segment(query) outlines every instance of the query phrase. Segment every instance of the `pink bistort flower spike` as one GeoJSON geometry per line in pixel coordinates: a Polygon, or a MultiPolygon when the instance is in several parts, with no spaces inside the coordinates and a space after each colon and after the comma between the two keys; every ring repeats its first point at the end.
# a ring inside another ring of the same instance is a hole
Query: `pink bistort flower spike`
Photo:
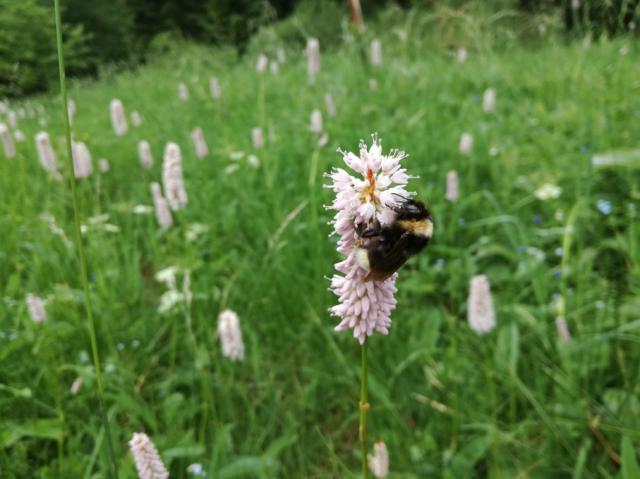
{"type": "Polygon", "coordinates": [[[362,345],[375,331],[387,335],[391,324],[390,315],[396,304],[395,294],[397,273],[382,281],[366,281],[367,272],[357,264],[354,251],[359,239],[355,225],[368,225],[377,221],[382,226],[392,223],[395,218],[394,208],[400,199],[413,195],[405,189],[410,177],[399,162],[408,155],[401,151],[395,150],[384,156],[379,139],[374,135],[370,149],[361,141],[359,156],[351,152],[342,152],[345,164],[358,175],[357,177],[342,168],[335,168],[327,176],[333,181],[329,186],[337,195],[329,208],[337,211],[333,221],[334,231],[339,237],[337,251],[347,257],[335,265],[340,274],[335,274],[331,280],[331,290],[339,297],[339,304],[329,309],[332,314],[342,319],[335,330],[342,331],[352,327],[354,336],[362,345]]]}
{"type": "Polygon", "coordinates": [[[169,475],[161,459],[155,446],[149,437],[144,433],[133,433],[132,439],[129,442],[130,449],[134,459],[138,476],[139,479],[167,479],[169,475]]]}

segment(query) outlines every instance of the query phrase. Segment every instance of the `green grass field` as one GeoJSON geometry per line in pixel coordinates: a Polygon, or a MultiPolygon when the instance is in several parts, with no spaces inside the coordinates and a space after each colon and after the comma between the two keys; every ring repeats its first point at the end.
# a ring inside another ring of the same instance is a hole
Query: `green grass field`
{"type": "MultiPolygon", "coordinates": [[[[325,205],[332,201],[323,173],[342,162],[337,147],[357,152],[358,141],[378,132],[385,151],[396,147],[411,154],[404,164],[416,178],[409,186],[430,205],[437,225],[434,242],[399,272],[398,302],[389,336],[375,335],[369,342],[370,440],[382,438],[390,450],[391,478],[637,478],[640,441],[640,201],[640,169],[634,155],[640,136],[640,58],[635,40],[568,42],[552,34],[527,45],[515,40],[466,42],[470,58],[459,64],[452,48],[423,31],[438,24],[417,24],[411,16],[395,29],[370,26],[364,38],[323,53],[320,77],[310,84],[301,48],[286,45],[287,59],[276,75],[255,73],[255,53],[238,59],[230,53],[185,45],[137,70],[69,88],[77,107],[72,134],[89,145],[95,173],[78,184],[82,221],[105,214],[117,233],[93,225],[84,235],[113,442],[120,478],[134,478],[135,470],[127,444],[133,432],[144,431],[154,440],[173,478],[188,478],[187,465],[200,462],[211,478],[358,478],[359,345],[348,332],[336,333],[327,309],[336,302],[327,281],[338,258],[325,205]],[[161,233],[152,214],[133,214],[134,205],[152,205],[149,183],[161,180],[162,151],[169,140],[180,144],[189,205],[174,216],[174,227],[161,233]],[[473,274],[486,274],[491,280],[497,319],[497,329],[480,337],[466,323],[468,284],[473,274]],[[192,304],[159,314],[159,299],[167,289],[153,275],[169,265],[191,271],[192,304]],[[245,361],[234,363],[222,356],[216,330],[217,314],[227,307],[239,313],[245,344],[245,361]],[[108,106],[111,98],[121,98],[128,113],[139,110],[144,123],[118,138],[111,129],[108,106]],[[362,48],[374,35],[382,39],[384,67],[374,69],[362,58],[362,48]],[[318,136],[309,131],[309,115],[315,107],[323,110],[328,145],[316,147],[318,136]],[[444,200],[445,174],[453,168],[460,173],[461,200],[453,204],[444,200]],[[562,296],[572,340],[561,342],[555,326],[558,294],[562,296]],[[204,160],[196,159],[189,132],[202,126],[211,153],[204,160]],[[149,171],[137,159],[137,142],[149,140],[155,163],[149,171]],[[593,168],[592,155],[619,151],[621,164],[593,168]],[[560,197],[540,201],[533,193],[547,182],[561,187],[560,197]],[[495,112],[483,113],[482,94],[490,86],[498,92],[495,112]],[[250,129],[262,125],[267,139],[265,149],[253,150],[250,129]],[[463,131],[474,135],[473,154],[461,155],[457,145],[463,131]],[[324,109],[324,93],[333,94],[338,115],[331,119],[324,109]],[[210,99],[209,75],[220,78],[222,98],[210,99]],[[190,100],[178,100],[177,83],[187,83],[190,100]],[[108,158],[112,170],[101,175],[97,159],[108,158]],[[260,158],[257,169],[246,161],[250,153],[260,158]]],[[[67,173],[60,98],[55,95],[30,99],[46,108],[46,128],[35,117],[18,120],[27,141],[17,143],[17,157],[0,159],[0,475],[4,478],[107,478],[107,460],[75,249],[42,218],[47,213],[73,241],[73,211],[68,183],[51,180],[38,163],[33,138],[42,128],[49,132],[63,172],[67,173]],[[37,325],[30,320],[25,302],[27,292],[45,297],[48,320],[37,325]],[[69,389],[78,376],[84,382],[75,396],[69,389]]],[[[264,45],[266,54],[274,59],[276,43],[264,45]]]]}

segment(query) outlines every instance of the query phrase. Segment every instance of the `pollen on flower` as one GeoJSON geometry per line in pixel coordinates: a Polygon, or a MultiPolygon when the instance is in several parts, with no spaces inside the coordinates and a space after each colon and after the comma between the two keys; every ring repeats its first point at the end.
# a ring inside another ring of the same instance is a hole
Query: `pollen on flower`
{"type": "Polygon", "coordinates": [[[362,241],[355,228],[377,223],[388,226],[395,218],[395,208],[399,198],[409,198],[412,194],[405,189],[410,177],[399,162],[407,156],[404,152],[393,150],[386,155],[382,154],[382,145],[375,135],[370,147],[361,142],[359,155],[349,152],[342,152],[344,162],[357,176],[341,168],[335,168],[327,175],[333,182],[328,186],[337,194],[329,208],[336,211],[333,223],[334,231],[339,237],[337,251],[346,257],[335,265],[338,272],[331,280],[331,289],[338,298],[338,304],[330,309],[330,313],[342,319],[335,329],[339,331],[353,328],[353,335],[361,344],[375,332],[387,334],[391,325],[390,315],[396,304],[395,294],[397,273],[382,281],[367,281],[368,271],[359,266],[355,256],[356,246],[362,241]]]}

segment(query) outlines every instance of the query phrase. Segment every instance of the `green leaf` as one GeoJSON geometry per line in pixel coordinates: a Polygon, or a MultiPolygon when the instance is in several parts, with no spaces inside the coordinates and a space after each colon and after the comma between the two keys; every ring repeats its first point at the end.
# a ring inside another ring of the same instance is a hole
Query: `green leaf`
{"type": "Polygon", "coordinates": [[[634,448],[630,438],[626,434],[622,439],[621,451],[622,467],[622,479],[636,479],[640,478],[640,467],[638,464],[634,448]]]}
{"type": "Polygon", "coordinates": [[[60,437],[62,430],[60,422],[57,418],[50,418],[46,419],[40,419],[29,421],[23,423],[11,422],[11,421],[0,424],[0,448],[6,448],[11,446],[24,437],[29,437],[56,440],[60,437]]]}

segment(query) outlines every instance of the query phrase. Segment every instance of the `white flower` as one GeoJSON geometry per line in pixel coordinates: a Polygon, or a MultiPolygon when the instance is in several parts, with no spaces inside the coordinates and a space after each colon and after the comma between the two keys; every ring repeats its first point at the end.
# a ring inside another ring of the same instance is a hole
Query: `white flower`
{"type": "Polygon", "coordinates": [[[305,52],[307,56],[307,63],[308,75],[312,80],[316,77],[320,70],[320,45],[318,39],[314,38],[309,38],[307,41],[307,46],[305,52]]]}
{"type": "Polygon", "coordinates": [[[286,53],[284,49],[282,48],[278,48],[277,52],[277,56],[278,62],[282,64],[285,63],[286,59],[286,53]]]}
{"type": "Polygon", "coordinates": [[[264,147],[264,138],[263,134],[262,129],[261,127],[254,127],[251,132],[251,136],[253,145],[255,149],[260,149],[264,147]]]}
{"type": "Polygon", "coordinates": [[[26,301],[29,313],[31,320],[35,323],[39,323],[44,322],[47,318],[46,310],[44,301],[38,296],[34,294],[30,293],[26,295],[26,301]]]}
{"type": "Polygon", "coordinates": [[[199,236],[209,231],[209,226],[205,224],[199,223],[192,223],[187,226],[187,230],[185,236],[187,242],[191,242],[196,240],[199,236]]]}
{"type": "Polygon", "coordinates": [[[110,103],[110,114],[112,127],[116,135],[121,136],[127,132],[128,128],[123,103],[118,99],[113,99],[110,103]]]}
{"type": "Polygon", "coordinates": [[[482,105],[484,112],[489,113],[494,111],[496,103],[496,92],[494,88],[489,88],[484,91],[483,96],[482,105]]]}
{"type": "Polygon", "coordinates": [[[175,289],[176,285],[176,276],[178,272],[178,268],[174,266],[170,266],[161,270],[156,273],[155,277],[156,281],[164,283],[168,289],[175,289]]]}
{"type": "Polygon", "coordinates": [[[145,140],[141,140],[138,144],[138,156],[140,164],[145,168],[151,168],[153,164],[153,158],[149,142],[145,140]]]}
{"type": "Polygon", "coordinates": [[[189,200],[185,189],[182,170],[182,158],[180,148],[176,143],[170,142],[165,147],[163,162],[163,187],[166,198],[172,210],[178,210],[184,208],[189,200]]]}
{"type": "Polygon", "coordinates": [[[317,146],[320,148],[324,147],[328,142],[329,140],[329,136],[327,132],[323,132],[323,133],[320,137],[317,142],[317,146]]]}
{"type": "Polygon", "coordinates": [[[194,145],[196,156],[199,158],[205,158],[208,154],[208,147],[205,140],[202,128],[198,127],[191,132],[191,137],[194,145]]]}
{"type": "Polygon", "coordinates": [[[247,157],[247,161],[249,165],[255,168],[258,168],[260,165],[260,161],[258,157],[255,155],[251,154],[247,157]]]}
{"type": "Polygon", "coordinates": [[[484,275],[477,275],[472,278],[470,282],[470,289],[468,301],[468,322],[472,330],[479,334],[483,334],[492,330],[496,324],[495,313],[490,288],[490,283],[488,278],[484,275]]]}
{"type": "Polygon", "coordinates": [[[324,95],[325,108],[328,116],[331,117],[335,117],[336,115],[336,109],[334,101],[332,96],[329,92],[324,95]]]}
{"type": "Polygon", "coordinates": [[[132,124],[136,127],[140,126],[142,124],[142,120],[141,116],[138,111],[133,111],[130,116],[132,124]]]}
{"type": "Polygon", "coordinates": [[[160,185],[156,182],[151,183],[151,191],[157,222],[161,229],[165,230],[171,227],[173,222],[171,212],[167,201],[162,194],[160,185]]]}
{"type": "Polygon", "coordinates": [[[219,314],[217,331],[221,341],[222,351],[224,356],[232,360],[244,360],[244,345],[240,328],[239,319],[236,313],[230,310],[224,310],[219,314]]]}
{"type": "Polygon", "coordinates": [[[139,479],[168,479],[169,475],[160,457],[156,448],[148,436],[144,433],[134,433],[132,438],[129,442],[130,449],[134,459],[139,479]]]}
{"type": "Polygon", "coordinates": [[[262,53],[258,56],[255,67],[257,72],[261,74],[265,72],[266,69],[268,64],[268,60],[266,56],[262,53]]]}
{"type": "Polygon", "coordinates": [[[20,130],[15,130],[14,133],[14,137],[17,142],[22,142],[25,140],[25,136],[23,132],[20,130]]]}
{"type": "Polygon", "coordinates": [[[456,202],[459,198],[458,172],[454,170],[452,170],[447,173],[446,182],[446,189],[445,200],[452,202],[456,202]]]}
{"type": "Polygon", "coordinates": [[[534,196],[538,199],[544,201],[551,199],[557,199],[561,194],[561,189],[559,186],[549,183],[545,183],[538,188],[534,193],[534,196]]]}
{"type": "Polygon", "coordinates": [[[209,84],[210,88],[210,92],[213,99],[219,99],[221,96],[221,89],[219,81],[216,76],[211,76],[210,79],[209,84]]]}
{"type": "Polygon", "coordinates": [[[41,131],[35,135],[35,145],[40,163],[47,172],[53,177],[57,179],[62,179],[57,169],[56,158],[55,153],[50,142],[48,132],[41,131]]]}
{"type": "Polygon", "coordinates": [[[180,292],[174,289],[171,289],[162,294],[160,298],[160,303],[158,309],[158,311],[161,315],[170,311],[177,305],[185,301],[185,296],[183,292],[180,292]]]}
{"type": "Polygon", "coordinates": [[[110,165],[107,159],[101,158],[103,159],[99,159],[98,165],[99,163],[99,169],[101,173],[105,173],[109,171],[110,169],[110,165]]]}
{"type": "Polygon", "coordinates": [[[72,151],[74,171],[75,178],[80,179],[90,176],[93,171],[91,155],[85,143],[81,142],[74,142],[72,144],[72,151]]]}
{"type": "Polygon", "coordinates": [[[323,128],[323,121],[321,112],[317,109],[314,109],[311,114],[310,121],[310,131],[313,133],[321,133],[323,128]]]}
{"type": "Polygon", "coordinates": [[[189,92],[187,86],[183,83],[182,82],[178,84],[178,95],[180,100],[183,101],[187,101],[189,98],[189,92]]]}
{"type": "Polygon", "coordinates": [[[378,67],[382,65],[382,50],[381,43],[379,39],[374,39],[371,43],[371,55],[370,60],[372,65],[378,67]]]}
{"type": "Polygon", "coordinates": [[[133,205],[132,212],[134,214],[143,215],[148,214],[154,211],[154,209],[147,205],[139,204],[134,206],[133,205]]]}
{"type": "Polygon", "coordinates": [[[387,448],[384,442],[379,440],[374,443],[374,451],[373,455],[368,455],[368,464],[373,476],[379,479],[386,478],[389,472],[389,457],[387,448]]]}
{"type": "Polygon", "coordinates": [[[82,377],[77,377],[73,382],[70,388],[70,391],[72,395],[77,395],[83,383],[83,381],[82,377]]]}
{"type": "Polygon", "coordinates": [[[473,137],[469,132],[465,132],[460,136],[459,147],[459,151],[464,155],[470,155],[472,151],[473,147],[473,137]]]}
{"type": "Polygon", "coordinates": [[[462,47],[461,47],[457,50],[456,55],[456,57],[458,62],[462,63],[466,62],[468,55],[466,48],[462,47]]]}
{"type": "Polygon", "coordinates": [[[333,181],[329,187],[337,194],[330,208],[336,211],[333,223],[335,233],[340,236],[337,250],[347,258],[336,264],[336,269],[345,276],[335,274],[331,280],[331,289],[339,299],[339,304],[330,309],[332,314],[342,319],[335,329],[339,332],[353,327],[353,336],[362,344],[366,338],[376,331],[387,335],[391,323],[390,314],[397,304],[394,296],[397,273],[382,281],[366,281],[368,272],[359,266],[355,257],[356,248],[359,237],[356,231],[356,225],[367,225],[377,221],[383,226],[391,223],[395,217],[394,208],[397,204],[397,198],[407,198],[411,195],[405,188],[410,177],[400,165],[400,161],[407,156],[404,152],[393,150],[387,155],[382,155],[382,146],[375,136],[369,149],[361,142],[359,157],[350,152],[342,152],[344,161],[349,168],[359,174],[356,178],[342,168],[334,168],[328,176],[333,181]]]}
{"type": "Polygon", "coordinates": [[[7,127],[4,123],[0,123],[0,139],[2,142],[4,150],[4,154],[6,158],[11,158],[15,157],[16,153],[15,146],[13,140],[7,127]]]}

